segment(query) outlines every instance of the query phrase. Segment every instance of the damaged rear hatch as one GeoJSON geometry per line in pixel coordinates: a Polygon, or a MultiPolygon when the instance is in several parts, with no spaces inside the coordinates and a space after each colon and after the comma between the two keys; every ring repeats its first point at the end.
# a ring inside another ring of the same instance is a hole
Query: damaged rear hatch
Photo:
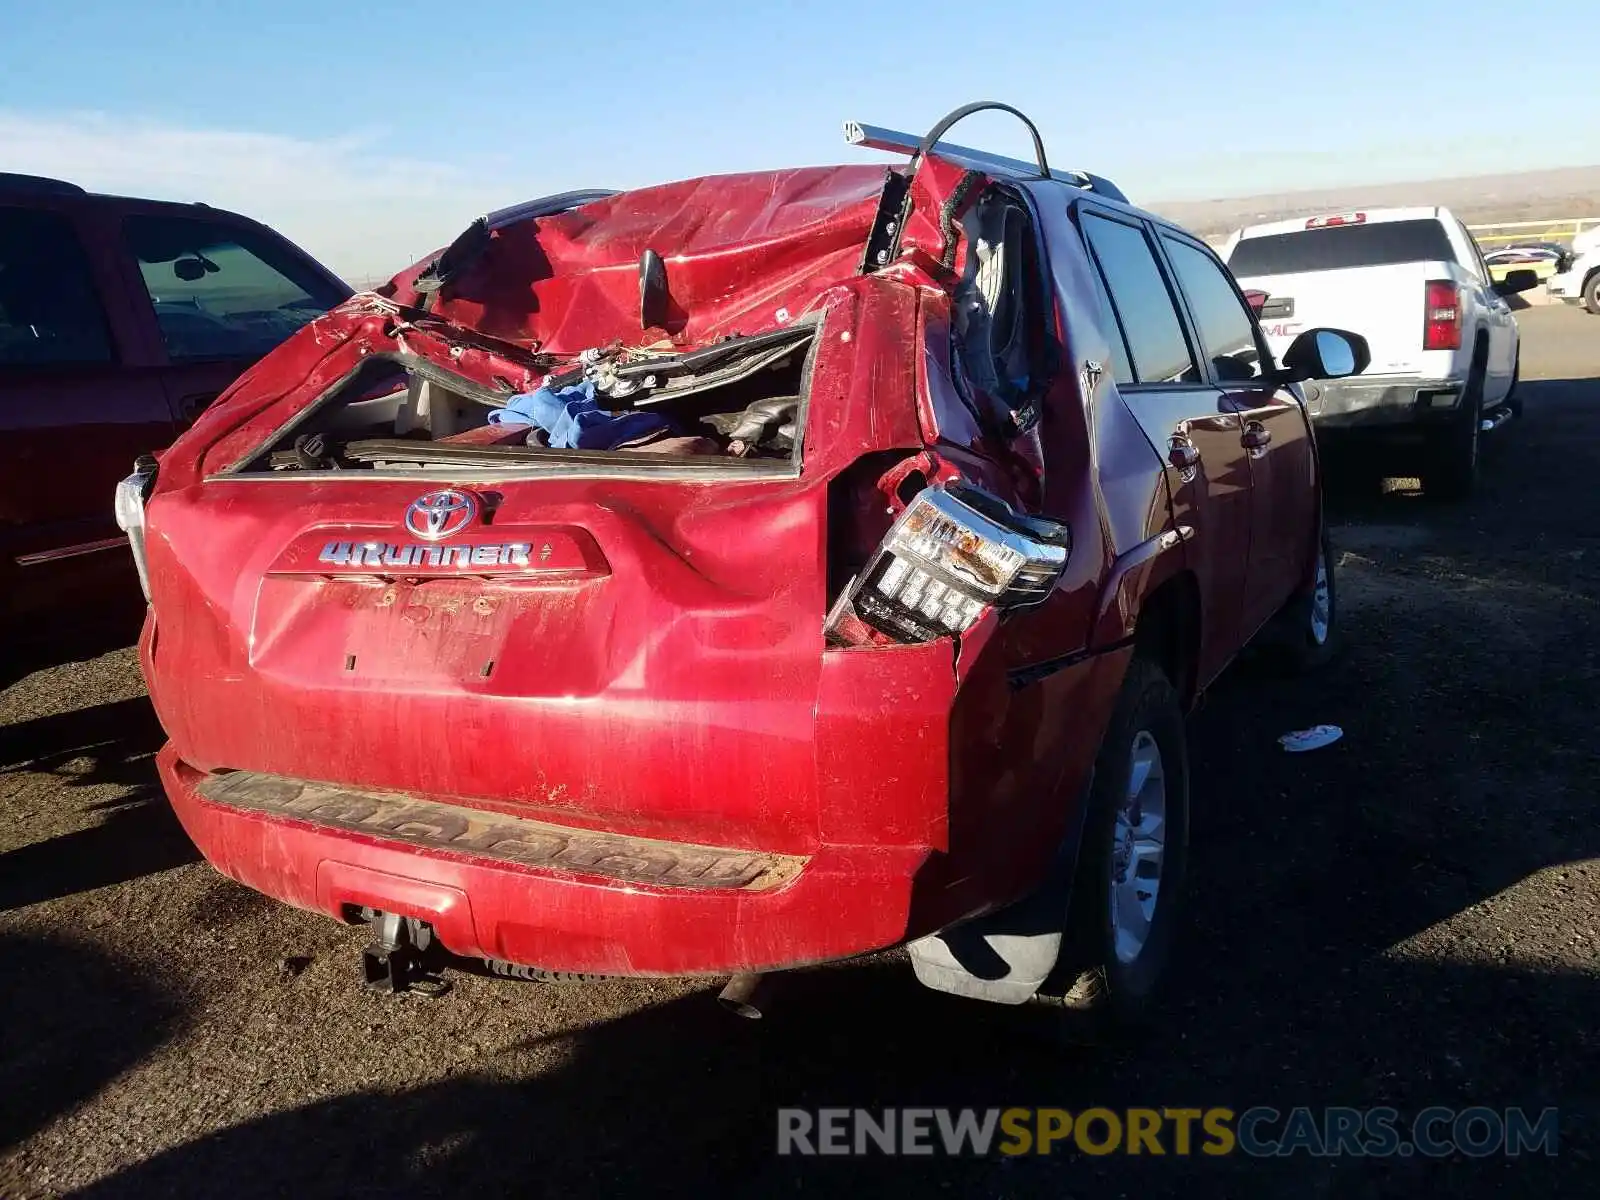
{"type": "MultiPolygon", "coordinates": [[[[563,213],[471,228],[437,259],[321,318],[257,367],[167,456],[148,514],[148,572],[156,623],[145,650],[153,697],[178,753],[197,771],[236,770],[457,799],[490,811],[704,844],[805,854],[817,843],[816,725],[823,679],[823,621],[837,586],[828,564],[829,484],[865,453],[921,448],[916,412],[916,291],[859,271],[887,172],[859,166],[694,181],[596,199],[563,213]]],[[[907,842],[928,837],[926,826],[894,831],[907,842]]]]}

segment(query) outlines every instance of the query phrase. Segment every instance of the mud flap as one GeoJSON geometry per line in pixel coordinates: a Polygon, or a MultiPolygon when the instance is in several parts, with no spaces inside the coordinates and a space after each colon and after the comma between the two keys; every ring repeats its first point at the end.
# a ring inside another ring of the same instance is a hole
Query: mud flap
{"type": "MultiPolygon", "coordinates": [[[[930,989],[998,1004],[1017,1005],[1027,1003],[1054,972],[1062,951],[1082,830],[1082,816],[1064,843],[1042,886],[1036,892],[1005,908],[907,944],[917,981],[930,989]]],[[[1089,790],[1086,786],[1080,812],[1086,812],[1089,790]]]]}

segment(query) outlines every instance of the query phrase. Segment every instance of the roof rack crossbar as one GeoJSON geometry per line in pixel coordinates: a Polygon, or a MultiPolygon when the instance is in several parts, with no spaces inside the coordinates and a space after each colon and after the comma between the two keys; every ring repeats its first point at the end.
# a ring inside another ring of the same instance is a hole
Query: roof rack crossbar
{"type": "MultiPolygon", "coordinates": [[[[1034,163],[942,141],[935,143],[933,151],[942,158],[975,169],[989,169],[1029,178],[1039,178],[1039,167],[1034,163]]],[[[922,139],[912,134],[854,121],[847,121],[844,126],[845,139],[848,143],[866,148],[910,155],[916,154],[922,139]]],[[[1082,171],[1051,169],[1049,173],[1053,180],[1093,192],[1119,202],[1128,203],[1125,194],[1108,179],[1082,171]]]]}

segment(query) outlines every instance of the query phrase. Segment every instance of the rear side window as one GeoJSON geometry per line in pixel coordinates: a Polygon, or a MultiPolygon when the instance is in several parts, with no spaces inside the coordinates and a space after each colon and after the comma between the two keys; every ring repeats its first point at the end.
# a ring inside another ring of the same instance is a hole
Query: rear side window
{"type": "Polygon", "coordinates": [[[69,220],[58,213],[0,207],[0,367],[110,364],[113,358],[110,336],[87,256],[69,220]]]}
{"type": "Polygon", "coordinates": [[[1119,371],[1130,375],[1120,383],[1196,382],[1200,376],[1189,349],[1175,304],[1145,233],[1137,227],[1085,212],[1081,223],[1100,270],[1132,361],[1125,368],[1119,363],[1119,371]]]}
{"type": "Polygon", "coordinates": [[[264,355],[304,325],[345,298],[312,265],[287,244],[267,234],[221,222],[183,217],[133,216],[124,221],[125,239],[138,264],[171,360],[254,358],[264,355]]]}
{"type": "Polygon", "coordinates": [[[1436,219],[1418,219],[1302,230],[1243,239],[1236,245],[1227,263],[1235,277],[1312,272],[1423,261],[1458,261],[1443,225],[1436,219]]]}
{"type": "Polygon", "coordinates": [[[1468,229],[1458,221],[1457,228],[1466,245],[1470,248],[1473,258],[1473,262],[1466,264],[1468,268],[1476,273],[1480,279],[1486,282],[1490,281],[1492,277],[1481,247],[1468,229]]]}
{"type": "Polygon", "coordinates": [[[1180,286],[1188,300],[1203,350],[1217,379],[1222,382],[1244,381],[1260,377],[1263,368],[1261,352],[1255,337],[1256,321],[1237,294],[1224,269],[1209,254],[1190,243],[1163,235],[1162,239],[1180,286]]]}

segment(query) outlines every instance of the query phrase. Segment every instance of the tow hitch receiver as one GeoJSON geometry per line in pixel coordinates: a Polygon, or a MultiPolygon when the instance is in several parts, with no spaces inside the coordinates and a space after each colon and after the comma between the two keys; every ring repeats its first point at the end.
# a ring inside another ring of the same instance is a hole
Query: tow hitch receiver
{"type": "Polygon", "coordinates": [[[451,986],[435,969],[442,947],[435,939],[433,929],[427,922],[390,913],[374,912],[368,921],[376,930],[376,939],[363,950],[363,972],[366,985],[375,990],[393,994],[412,992],[435,998],[445,994],[451,986]]]}

